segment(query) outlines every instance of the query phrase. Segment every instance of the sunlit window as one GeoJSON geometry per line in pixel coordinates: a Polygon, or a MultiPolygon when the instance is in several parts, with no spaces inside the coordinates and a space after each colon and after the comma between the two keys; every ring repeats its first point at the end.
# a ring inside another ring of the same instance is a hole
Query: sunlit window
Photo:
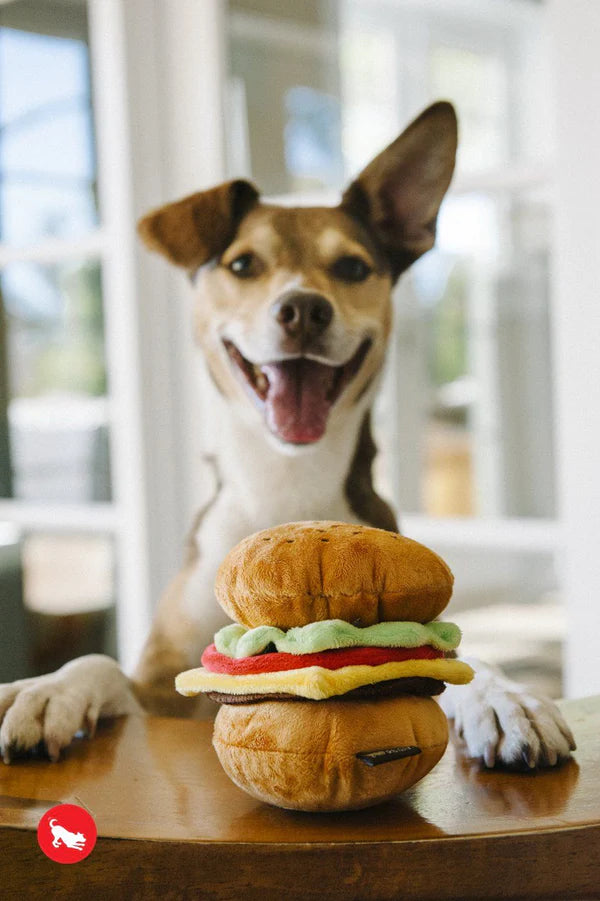
{"type": "MultiPolygon", "coordinates": [[[[108,380],[106,366],[102,266],[97,239],[99,224],[94,127],[86,3],[18,2],[0,4],[0,298],[3,326],[0,332],[0,496],[48,511],[48,520],[60,508],[111,501],[108,380]]],[[[21,673],[52,669],[79,652],[114,649],[111,611],[115,601],[113,540],[98,532],[85,535],[63,530],[63,535],[44,534],[31,525],[23,513],[23,532],[14,532],[11,541],[22,577],[13,583],[14,597],[6,598],[9,630],[23,594],[26,610],[29,640],[21,673]]]]}

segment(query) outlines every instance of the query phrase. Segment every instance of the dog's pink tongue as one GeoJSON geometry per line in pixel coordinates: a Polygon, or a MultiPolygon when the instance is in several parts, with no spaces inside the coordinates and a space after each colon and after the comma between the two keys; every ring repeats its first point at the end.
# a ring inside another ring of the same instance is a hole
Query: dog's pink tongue
{"type": "Polygon", "coordinates": [[[267,424],[271,431],[284,441],[296,444],[312,443],[320,439],[325,432],[328,416],[332,403],[331,396],[337,368],[303,359],[263,365],[262,370],[270,382],[265,402],[267,424]]]}

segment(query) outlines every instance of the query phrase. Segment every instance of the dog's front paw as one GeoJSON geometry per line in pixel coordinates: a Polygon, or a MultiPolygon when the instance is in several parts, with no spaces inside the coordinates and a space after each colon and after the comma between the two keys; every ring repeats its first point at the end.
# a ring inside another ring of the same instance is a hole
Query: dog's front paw
{"type": "Polygon", "coordinates": [[[576,746],[572,733],[555,703],[542,695],[530,691],[504,677],[500,671],[472,660],[476,673],[475,679],[467,686],[451,687],[443,705],[448,716],[454,718],[454,728],[465,744],[468,756],[479,759],[489,768],[496,766],[525,769],[555,765],[568,758],[576,746]]]}
{"type": "Polygon", "coordinates": [[[39,677],[0,685],[0,753],[5,763],[9,763],[13,757],[43,746],[52,760],[58,760],[61,750],[69,744],[77,732],[84,730],[89,736],[93,735],[98,718],[142,712],[131,691],[129,681],[113,659],[100,655],[90,655],[70,662],[54,673],[39,677]]]}

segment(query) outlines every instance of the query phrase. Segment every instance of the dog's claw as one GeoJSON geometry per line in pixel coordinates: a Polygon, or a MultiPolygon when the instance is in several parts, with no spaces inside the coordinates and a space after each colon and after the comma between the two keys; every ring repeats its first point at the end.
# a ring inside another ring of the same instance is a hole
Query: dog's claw
{"type": "Polygon", "coordinates": [[[489,742],[485,745],[483,757],[484,763],[487,768],[491,769],[495,766],[496,758],[496,749],[495,744],[489,742]]]}
{"type": "Polygon", "coordinates": [[[576,751],[577,747],[575,739],[571,730],[566,724],[561,724],[561,731],[568,743],[570,751],[576,751]]]}
{"type": "Polygon", "coordinates": [[[529,769],[534,769],[536,764],[535,761],[535,754],[532,748],[528,747],[524,747],[521,753],[521,757],[525,764],[529,769]]]}
{"type": "Polygon", "coordinates": [[[58,762],[60,755],[60,747],[57,741],[53,740],[48,740],[46,744],[48,756],[50,760],[54,763],[58,762]]]}
{"type": "Polygon", "coordinates": [[[95,736],[99,713],[97,706],[89,706],[85,716],[85,730],[89,739],[93,738],[95,736]]]}
{"type": "Polygon", "coordinates": [[[554,767],[558,761],[558,754],[556,750],[552,748],[545,747],[545,755],[547,762],[550,767],[554,767]]]}

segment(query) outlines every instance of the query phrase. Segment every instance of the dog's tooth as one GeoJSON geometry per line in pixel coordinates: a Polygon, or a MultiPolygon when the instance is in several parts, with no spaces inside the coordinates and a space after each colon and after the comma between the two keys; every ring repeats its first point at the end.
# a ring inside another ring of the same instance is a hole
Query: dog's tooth
{"type": "Polygon", "coordinates": [[[258,390],[262,393],[266,392],[268,388],[268,379],[260,369],[256,375],[256,386],[258,390]]]}

